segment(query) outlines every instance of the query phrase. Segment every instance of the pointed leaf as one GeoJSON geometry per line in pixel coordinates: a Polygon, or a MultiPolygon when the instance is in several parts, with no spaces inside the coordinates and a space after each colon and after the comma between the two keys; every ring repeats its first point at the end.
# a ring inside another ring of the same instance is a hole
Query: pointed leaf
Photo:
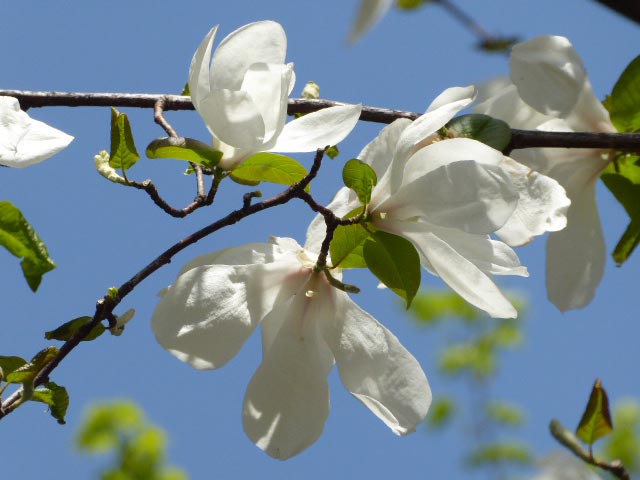
{"type": "Polygon", "coordinates": [[[14,371],[28,363],[23,358],[16,356],[0,356],[0,369],[5,377],[14,371]]]}
{"type": "Polygon", "coordinates": [[[23,259],[21,263],[23,274],[31,290],[35,292],[40,285],[43,275],[57,266],[49,256],[47,248],[33,228],[27,221],[18,208],[8,201],[1,201],[0,206],[0,245],[4,247],[15,256],[23,259]]]}
{"type": "Polygon", "coordinates": [[[146,147],[146,156],[151,159],[168,158],[188,161],[199,164],[207,168],[213,168],[218,164],[223,155],[222,151],[217,151],[210,145],[195,139],[182,137],[163,137],[154,140],[146,147]]]}
{"type": "Polygon", "coordinates": [[[613,253],[613,258],[619,266],[626,261],[640,241],[640,164],[640,157],[629,155],[619,158],[610,164],[600,177],[606,186],[625,209],[632,220],[618,242],[613,253]]]}
{"type": "Polygon", "coordinates": [[[627,66],[616,83],[611,95],[608,100],[608,104],[611,121],[619,132],[631,132],[640,131],[640,54],[627,66]]]}
{"type": "Polygon", "coordinates": [[[330,254],[333,267],[348,268],[366,268],[367,266],[363,254],[363,244],[370,234],[361,224],[356,224],[352,225],[342,225],[338,226],[334,233],[330,246],[330,254]]]}
{"type": "Polygon", "coordinates": [[[508,124],[501,120],[482,114],[468,114],[452,119],[446,126],[450,136],[471,138],[481,142],[497,150],[502,151],[509,143],[511,139],[511,130],[508,124]]]}
{"type": "MultiPolygon", "coordinates": [[[[91,321],[93,317],[87,316],[83,316],[65,323],[54,330],[45,333],[45,338],[48,340],[59,340],[64,341],[68,340],[80,330],[83,326],[91,321]]],[[[99,337],[106,329],[102,323],[98,323],[82,341],[90,341],[99,337]]]]}
{"type": "Polygon", "coordinates": [[[613,427],[610,414],[608,398],[606,392],[602,386],[600,379],[597,379],[594,385],[587,405],[582,417],[576,430],[576,434],[582,441],[591,446],[599,439],[609,434],[613,431],[613,427]]]}
{"type": "Polygon", "coordinates": [[[31,361],[18,368],[8,375],[6,377],[7,383],[20,383],[33,382],[33,381],[40,370],[60,352],[56,347],[48,347],[37,354],[31,361]]]}
{"type": "Polygon", "coordinates": [[[33,395],[32,400],[44,403],[48,405],[50,409],[51,416],[57,420],[59,424],[66,424],[65,417],[69,402],[69,398],[68,393],[65,387],[59,386],[53,382],[48,382],[44,385],[45,388],[35,390],[33,395]]]}
{"type": "MultiPolygon", "coordinates": [[[[300,181],[309,174],[304,166],[294,159],[284,155],[267,152],[263,152],[251,156],[231,172],[235,181],[254,182],[260,182],[264,181],[284,185],[292,185],[300,181]]],[[[256,183],[248,183],[252,186],[256,183]]]]}
{"type": "Polygon", "coordinates": [[[140,158],[136,148],[127,114],[120,112],[116,109],[112,107],[111,112],[111,148],[109,165],[114,168],[119,168],[126,170],[132,167],[140,158]]]}
{"type": "Polygon", "coordinates": [[[351,159],[344,165],[342,174],[344,184],[355,192],[362,204],[366,205],[370,201],[372,189],[377,183],[377,176],[374,170],[367,164],[357,159],[351,159]]]}
{"type": "Polygon", "coordinates": [[[382,231],[377,231],[366,240],[363,247],[363,255],[369,269],[380,281],[405,300],[408,309],[419,288],[421,278],[420,261],[419,255],[412,243],[401,237],[382,231]]]}

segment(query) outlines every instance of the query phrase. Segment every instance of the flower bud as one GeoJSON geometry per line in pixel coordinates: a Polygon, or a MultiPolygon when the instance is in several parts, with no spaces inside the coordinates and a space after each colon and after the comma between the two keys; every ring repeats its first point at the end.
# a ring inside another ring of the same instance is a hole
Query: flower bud
{"type": "Polygon", "coordinates": [[[95,165],[98,173],[110,181],[127,185],[128,183],[123,177],[118,174],[114,168],[109,165],[110,155],[104,150],[94,157],[95,165]]]}

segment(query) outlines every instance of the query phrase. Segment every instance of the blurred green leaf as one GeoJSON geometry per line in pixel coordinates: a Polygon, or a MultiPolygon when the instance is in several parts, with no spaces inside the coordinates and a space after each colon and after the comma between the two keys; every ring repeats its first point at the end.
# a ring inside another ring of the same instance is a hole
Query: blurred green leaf
{"type": "Polygon", "coordinates": [[[518,406],[500,401],[495,401],[488,404],[486,408],[487,415],[494,421],[504,425],[513,426],[521,426],[524,422],[524,413],[518,406]]]}
{"type": "Polygon", "coordinates": [[[374,170],[367,164],[357,159],[352,159],[344,164],[342,175],[344,184],[355,192],[363,205],[369,204],[373,188],[377,183],[377,176],[374,170]]]}
{"type": "Polygon", "coordinates": [[[482,114],[470,114],[457,117],[451,120],[446,126],[449,136],[471,138],[486,144],[501,152],[511,141],[511,129],[507,123],[501,120],[482,114]]]}
{"type": "Polygon", "coordinates": [[[210,145],[195,139],[182,137],[162,137],[154,140],[146,147],[146,156],[151,159],[161,159],[165,158],[182,160],[192,162],[203,166],[210,169],[214,168],[219,162],[223,155],[222,151],[217,151],[210,145]]]}
{"type": "Polygon", "coordinates": [[[119,401],[106,405],[93,405],[86,415],[76,440],[79,448],[90,452],[101,453],[113,449],[119,445],[121,431],[134,431],[142,427],[144,414],[133,402],[119,401]]]}
{"type": "Polygon", "coordinates": [[[623,132],[634,132],[640,130],[640,54],[627,66],[616,83],[610,96],[607,101],[611,120],[618,131],[623,132]]]}
{"type": "Polygon", "coordinates": [[[35,390],[33,395],[32,400],[44,403],[48,405],[50,409],[51,416],[57,420],[59,424],[66,424],[65,417],[69,402],[69,398],[68,393],[65,387],[59,386],[53,382],[48,382],[43,386],[46,388],[39,388],[35,390]]]}
{"type": "Polygon", "coordinates": [[[582,417],[576,430],[576,434],[579,439],[591,446],[599,439],[609,434],[613,431],[613,426],[609,410],[609,404],[606,392],[602,386],[600,379],[597,379],[592,389],[588,403],[582,417]]]}
{"type": "Polygon", "coordinates": [[[35,292],[38,288],[44,274],[54,269],[56,265],[49,256],[46,246],[18,208],[8,201],[0,201],[0,246],[4,246],[11,254],[22,259],[21,266],[24,276],[31,290],[35,292]]]}
{"type": "Polygon", "coordinates": [[[478,378],[485,378],[495,373],[496,369],[496,360],[493,345],[489,342],[473,342],[454,345],[447,348],[440,353],[439,366],[444,374],[453,375],[457,375],[467,373],[471,374],[478,378]]]}
{"type": "MultiPolygon", "coordinates": [[[[64,341],[68,340],[80,330],[83,326],[91,321],[93,317],[84,316],[72,320],[51,331],[46,332],[44,337],[48,340],[57,340],[64,341]]],[[[98,323],[82,341],[90,341],[99,337],[106,329],[102,323],[98,323]]]]}
{"type": "Polygon", "coordinates": [[[633,155],[622,155],[612,162],[601,175],[601,179],[618,201],[625,209],[631,220],[626,230],[618,242],[612,255],[618,265],[623,264],[630,256],[640,241],[640,157],[633,155]]]}
{"type": "Polygon", "coordinates": [[[396,6],[398,9],[411,11],[409,10],[414,10],[422,6],[427,1],[423,0],[396,0],[396,6]]]}
{"type": "Polygon", "coordinates": [[[429,415],[427,417],[428,426],[433,428],[440,429],[450,423],[455,413],[457,408],[454,398],[442,397],[434,399],[429,411],[429,415]]]}
{"type": "Polygon", "coordinates": [[[56,347],[51,346],[40,351],[30,362],[18,368],[5,377],[8,383],[24,383],[33,382],[38,372],[60,352],[56,347]]]}
{"type": "Polygon", "coordinates": [[[442,291],[438,292],[430,291],[427,291],[417,294],[413,302],[411,311],[421,323],[429,324],[433,324],[447,317],[457,317],[469,321],[473,321],[483,316],[480,312],[472,306],[456,293],[452,291],[442,291]]]}
{"type": "Polygon", "coordinates": [[[640,473],[640,404],[634,400],[629,400],[619,403],[613,410],[613,421],[616,426],[603,449],[604,456],[608,459],[618,459],[624,464],[626,469],[632,473],[640,473]]]}
{"type": "Polygon", "coordinates": [[[526,445],[513,441],[509,442],[498,442],[482,446],[471,452],[466,459],[466,463],[474,467],[487,465],[506,464],[529,465],[533,463],[533,456],[526,445]]]}
{"type": "Polygon", "coordinates": [[[491,53],[495,53],[506,52],[511,49],[514,45],[521,40],[517,37],[491,37],[493,38],[486,39],[482,41],[478,44],[478,48],[483,51],[491,53]]]}
{"type": "Polygon", "coordinates": [[[363,255],[368,268],[380,281],[406,301],[406,309],[410,307],[419,287],[421,279],[421,271],[419,255],[412,243],[401,237],[382,231],[376,231],[365,240],[363,247],[363,255]]]}
{"type": "MultiPolygon", "coordinates": [[[[256,185],[262,181],[285,185],[292,185],[300,181],[309,174],[307,169],[295,159],[284,155],[266,152],[262,152],[251,156],[232,171],[232,176],[235,181],[239,181],[248,185],[256,185]]],[[[309,191],[309,185],[305,190],[309,191]]]]}
{"type": "Polygon", "coordinates": [[[366,268],[367,266],[364,258],[363,249],[364,243],[370,234],[361,224],[355,224],[353,225],[342,225],[338,226],[334,233],[330,246],[330,254],[333,267],[348,268],[366,268]]]}
{"type": "Polygon", "coordinates": [[[112,106],[111,111],[111,147],[109,165],[113,168],[119,168],[123,170],[129,169],[137,162],[140,157],[137,151],[128,117],[126,114],[120,112],[112,106]]]}
{"type": "Polygon", "coordinates": [[[521,343],[523,336],[521,328],[518,319],[501,319],[496,322],[496,325],[492,332],[488,333],[488,336],[495,345],[501,347],[512,347],[521,343]]]}

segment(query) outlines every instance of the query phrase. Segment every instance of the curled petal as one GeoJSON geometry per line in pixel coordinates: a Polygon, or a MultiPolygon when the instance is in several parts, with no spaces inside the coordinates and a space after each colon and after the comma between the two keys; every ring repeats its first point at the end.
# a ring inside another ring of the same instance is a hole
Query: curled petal
{"type": "Polygon", "coordinates": [[[330,351],[319,336],[318,323],[324,321],[327,314],[326,305],[320,298],[306,297],[303,290],[288,301],[279,303],[264,320],[264,330],[275,328],[277,335],[272,332],[264,350],[264,359],[248,386],[243,407],[243,424],[245,432],[254,443],[272,457],[284,460],[300,453],[316,441],[322,433],[329,411],[329,394],[327,376],[333,365],[333,358],[330,351]]]}
{"type": "Polygon", "coordinates": [[[427,414],[431,401],[431,391],[426,377],[418,362],[400,343],[396,337],[370,315],[358,307],[344,292],[335,290],[337,315],[330,318],[322,324],[324,338],[331,349],[336,360],[342,382],[349,391],[389,427],[396,435],[404,435],[413,432],[427,414]]]}
{"type": "Polygon", "coordinates": [[[473,101],[478,91],[474,85],[470,85],[465,87],[451,87],[442,92],[438,97],[436,97],[427,109],[427,112],[431,112],[443,107],[448,108],[454,107],[452,108],[466,107],[473,101]]]}
{"type": "Polygon", "coordinates": [[[210,77],[209,71],[210,67],[211,53],[218,27],[216,24],[209,32],[199,46],[194,55],[190,67],[188,84],[192,102],[197,110],[200,111],[200,102],[211,92],[210,77]]]}
{"type": "Polygon", "coordinates": [[[393,3],[393,0],[362,0],[358,14],[349,37],[349,41],[353,43],[358,40],[380,20],[391,7],[393,3]]]}
{"type": "Polygon", "coordinates": [[[578,195],[572,198],[572,204],[568,211],[567,226],[564,230],[552,233],[549,237],[547,245],[547,289],[549,299],[562,311],[584,307],[590,303],[603,276],[606,257],[606,249],[596,203],[595,192],[595,183],[578,195]]]}
{"type": "Polygon", "coordinates": [[[557,231],[565,228],[567,221],[566,217],[570,202],[565,191],[559,183],[551,178],[534,171],[506,157],[501,165],[509,174],[519,196],[517,207],[513,214],[502,228],[496,232],[498,236],[511,246],[521,246],[531,241],[534,237],[542,234],[547,231],[557,231]]]}
{"type": "Polygon", "coordinates": [[[229,34],[221,43],[214,54],[211,66],[210,75],[212,89],[225,89],[236,90],[241,87],[246,72],[254,63],[283,64],[285,59],[287,46],[286,35],[281,25],[273,21],[261,21],[246,25],[229,34]]]}
{"type": "Polygon", "coordinates": [[[586,78],[585,70],[580,57],[571,44],[565,37],[555,36],[540,36],[528,42],[521,43],[513,47],[510,59],[511,79],[516,86],[522,99],[532,107],[543,114],[564,118],[575,106],[586,78]]]}
{"type": "Polygon", "coordinates": [[[362,105],[343,105],[324,109],[305,115],[286,124],[276,142],[269,151],[286,152],[308,152],[337,144],[347,137],[357,123],[362,109],[362,105]]]}
{"type": "Polygon", "coordinates": [[[200,257],[185,267],[174,284],[165,290],[152,318],[152,326],[158,342],[178,358],[198,369],[215,369],[225,364],[236,354],[257,325],[277,300],[290,297],[298,286],[292,279],[300,265],[295,256],[286,254],[272,244],[251,244],[241,247],[236,247],[200,257]]]}
{"type": "Polygon", "coordinates": [[[27,113],[21,110],[17,98],[0,96],[0,165],[11,167],[22,168],[44,161],[67,147],[75,137],[69,135],[42,122],[30,118],[27,113]]]}

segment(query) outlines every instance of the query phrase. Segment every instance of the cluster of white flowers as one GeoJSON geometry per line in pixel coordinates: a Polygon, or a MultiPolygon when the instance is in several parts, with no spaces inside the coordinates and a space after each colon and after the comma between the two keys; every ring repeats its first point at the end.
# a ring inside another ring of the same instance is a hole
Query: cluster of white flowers
{"type": "MultiPolygon", "coordinates": [[[[399,436],[414,431],[427,414],[431,401],[430,387],[422,368],[396,337],[325,276],[317,261],[326,232],[324,217],[319,216],[310,224],[304,248],[293,239],[272,237],[269,241],[230,248],[196,258],[183,268],[174,284],[164,290],[151,322],[159,343],[176,357],[198,369],[217,369],[231,360],[260,323],[264,358],[249,384],[243,406],[243,428],[254,443],[273,457],[286,459],[306,449],[321,436],[329,411],[328,375],[335,362],[344,386],[399,436]]],[[[494,317],[511,318],[518,313],[494,283],[493,275],[529,276],[513,249],[549,231],[547,281],[550,299],[562,310],[582,307],[591,301],[604,269],[604,244],[595,201],[595,183],[608,161],[600,150],[538,150],[514,153],[512,158],[471,138],[442,138],[439,132],[454,116],[477,100],[475,86],[449,88],[434,100],[423,115],[414,121],[401,119],[391,123],[357,157],[372,168],[378,179],[363,213],[372,228],[405,238],[416,248],[421,264],[473,305],[494,317]]],[[[219,166],[230,171],[258,152],[307,152],[339,143],[352,131],[362,111],[359,105],[335,106],[286,122],[289,95],[296,81],[292,63],[285,64],[286,36],[281,26],[273,21],[255,22],[231,33],[212,53],[217,27],[212,28],[195,53],[188,76],[192,101],[212,134],[214,147],[224,153],[219,166]]],[[[545,36],[514,47],[511,59],[511,78],[481,87],[475,110],[507,121],[512,127],[556,131],[615,131],[602,104],[596,99],[579,57],[566,38],[545,36]]],[[[73,138],[28,116],[13,98],[0,97],[0,166],[24,167],[41,161],[65,148],[73,138]]],[[[356,192],[343,187],[327,207],[340,217],[363,205],[356,192]]],[[[95,159],[102,174],[113,176],[104,153],[95,159]]],[[[389,1],[375,2],[381,15],[390,5],[389,1]]],[[[337,268],[331,274],[341,279],[337,268]]]]}

